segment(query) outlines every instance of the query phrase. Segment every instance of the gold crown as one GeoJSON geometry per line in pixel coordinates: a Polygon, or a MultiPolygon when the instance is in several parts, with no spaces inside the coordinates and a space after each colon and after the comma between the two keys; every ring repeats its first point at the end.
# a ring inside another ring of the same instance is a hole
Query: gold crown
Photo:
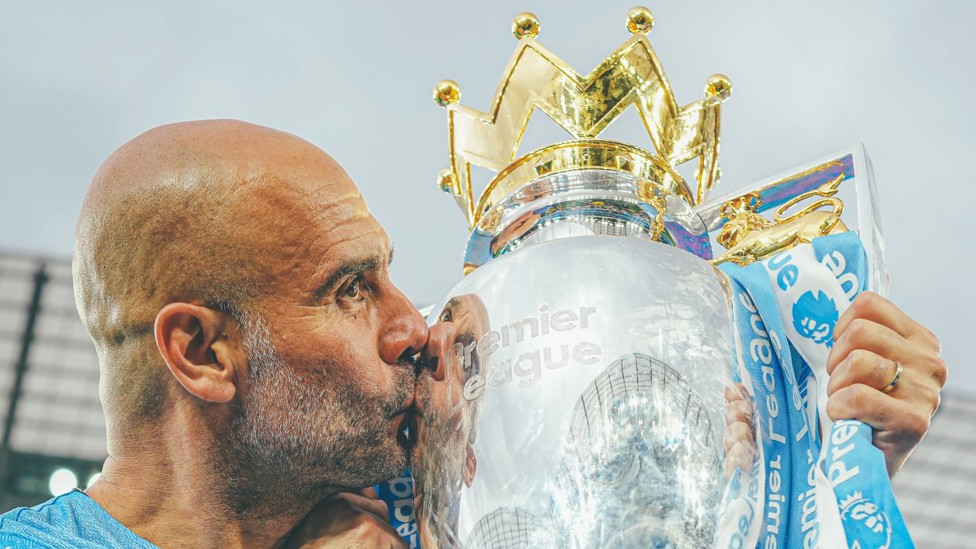
{"type": "Polygon", "coordinates": [[[719,106],[731,94],[731,84],[725,76],[716,74],[706,79],[705,98],[679,108],[662,67],[646,36],[654,24],[650,10],[638,6],[627,14],[627,28],[633,35],[585,78],[535,40],[539,32],[539,21],[531,12],[518,14],[513,23],[513,33],[520,42],[504,73],[489,111],[483,112],[459,104],[460,90],[455,81],[443,80],[434,89],[434,100],[448,111],[451,167],[441,171],[439,185],[454,196],[473,229],[494,204],[523,185],[546,174],[582,169],[609,169],[631,173],[667,192],[679,196],[693,206],[701,203],[718,178],[719,106]],[[519,144],[535,108],[540,109],[573,136],[573,140],[544,147],[516,159],[519,144]],[[596,139],[630,104],[635,104],[653,145],[655,154],[630,144],[596,139]],[[498,172],[478,198],[473,194],[470,169],[471,163],[498,172]],[[674,168],[697,157],[697,189],[693,192],[674,168]]]}

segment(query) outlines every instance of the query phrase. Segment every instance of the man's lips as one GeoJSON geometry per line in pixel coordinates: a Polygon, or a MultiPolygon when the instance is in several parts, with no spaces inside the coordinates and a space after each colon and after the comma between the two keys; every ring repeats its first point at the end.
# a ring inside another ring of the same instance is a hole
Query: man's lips
{"type": "Polygon", "coordinates": [[[413,445],[416,438],[414,433],[416,424],[415,417],[417,413],[416,402],[416,397],[417,383],[415,378],[412,389],[407,395],[401,407],[393,414],[392,418],[402,417],[398,425],[396,438],[398,443],[403,447],[408,449],[413,445]]]}

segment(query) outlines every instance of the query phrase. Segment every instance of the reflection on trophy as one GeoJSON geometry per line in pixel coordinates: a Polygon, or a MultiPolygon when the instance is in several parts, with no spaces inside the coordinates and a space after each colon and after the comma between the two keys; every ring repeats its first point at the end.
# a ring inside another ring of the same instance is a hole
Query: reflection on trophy
{"type": "Polygon", "coordinates": [[[715,447],[710,420],[697,395],[672,368],[645,355],[635,354],[617,359],[586,388],[573,409],[568,438],[564,442],[559,475],[548,511],[540,517],[520,508],[502,507],[480,519],[464,547],[475,548],[555,547],[704,547],[710,543],[714,527],[715,503],[720,499],[719,449],[715,447]],[[676,470],[691,478],[702,479],[698,490],[681,491],[663,490],[676,470]],[[560,525],[577,522],[570,531],[560,525]],[[696,501],[681,501],[682,496],[696,501]]]}
{"type": "Polygon", "coordinates": [[[552,510],[558,516],[579,513],[578,505],[584,501],[595,509],[591,530],[562,546],[589,547],[621,547],[642,546],[705,547],[711,542],[717,503],[721,497],[720,450],[716,445],[709,416],[697,394],[674,369],[645,355],[633,354],[616,360],[587,387],[573,411],[563,466],[564,483],[554,499],[567,507],[552,510]],[[670,482],[695,478],[695,490],[660,490],[670,482]]]}
{"type": "Polygon", "coordinates": [[[476,424],[482,402],[463,399],[462,393],[465,383],[482,368],[476,353],[464,353],[488,331],[487,312],[479,297],[471,294],[451,298],[437,316],[437,323],[431,330],[425,363],[430,367],[422,371],[418,380],[417,399],[418,414],[417,435],[418,443],[414,449],[415,505],[421,547],[458,547],[456,532],[461,485],[471,486],[477,470],[477,461],[472,447],[477,435],[476,424]]]}
{"type": "MultiPolygon", "coordinates": [[[[717,162],[720,107],[732,90],[727,77],[709,77],[704,99],[680,107],[646,36],[654,21],[648,9],[636,8],[628,14],[629,39],[588,75],[583,77],[536,41],[540,23],[531,13],[518,15],[512,29],[519,43],[487,113],[460,104],[460,87],[448,80],[436,85],[434,99],[448,110],[451,166],[441,173],[439,185],[458,202],[472,229],[464,259],[465,278],[432,311],[431,343],[418,391],[419,423],[413,466],[423,547],[709,547],[724,524],[756,533],[763,518],[755,513],[742,521],[722,521],[722,508],[737,508],[737,486],[761,476],[751,398],[738,381],[730,284],[716,263],[748,264],[824,234],[847,230],[840,218],[843,194],[861,157],[851,154],[712,202],[705,201],[719,174],[717,162]],[[532,113],[542,111],[568,132],[572,139],[518,155],[518,146],[532,113]],[[597,138],[624,111],[641,116],[654,150],[597,138]],[[470,170],[472,163],[498,173],[476,196],[470,170]],[[692,188],[675,168],[698,159],[697,188],[692,188]],[[726,245],[728,252],[712,254],[713,245],[726,245]]],[[[862,225],[873,221],[868,202],[860,212],[862,225]]]]}

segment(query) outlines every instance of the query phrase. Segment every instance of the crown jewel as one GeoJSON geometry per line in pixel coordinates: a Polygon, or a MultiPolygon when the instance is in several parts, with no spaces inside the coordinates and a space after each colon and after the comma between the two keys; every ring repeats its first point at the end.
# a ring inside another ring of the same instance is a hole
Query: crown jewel
{"type": "Polygon", "coordinates": [[[662,67],[646,36],[655,23],[651,11],[639,6],[629,11],[626,26],[633,35],[590,73],[584,77],[535,40],[541,27],[538,18],[530,13],[518,14],[511,29],[519,41],[487,113],[460,104],[460,86],[449,79],[438,83],[434,91],[435,102],[448,110],[450,166],[439,174],[439,187],[453,195],[467,218],[470,228],[474,228],[493,205],[525,184],[544,175],[579,169],[604,169],[633,174],[692,206],[700,204],[718,178],[719,106],[731,94],[731,83],[724,75],[712,75],[706,82],[704,99],[679,107],[662,67]],[[520,141],[535,109],[541,110],[571,135],[571,140],[534,150],[517,158],[520,141]],[[631,105],[635,105],[653,146],[653,152],[625,143],[597,139],[600,134],[631,105]],[[472,164],[498,172],[478,197],[473,192],[470,170],[472,164]],[[692,191],[674,167],[697,158],[697,188],[692,191]]]}

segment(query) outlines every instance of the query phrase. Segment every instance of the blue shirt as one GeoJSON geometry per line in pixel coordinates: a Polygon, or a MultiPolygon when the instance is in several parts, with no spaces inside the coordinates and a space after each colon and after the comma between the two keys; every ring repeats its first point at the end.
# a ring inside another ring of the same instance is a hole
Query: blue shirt
{"type": "Polygon", "coordinates": [[[93,500],[82,492],[72,491],[30,508],[16,508],[0,516],[0,549],[80,549],[124,548],[159,549],[128,529],[112,517],[93,500]]]}

